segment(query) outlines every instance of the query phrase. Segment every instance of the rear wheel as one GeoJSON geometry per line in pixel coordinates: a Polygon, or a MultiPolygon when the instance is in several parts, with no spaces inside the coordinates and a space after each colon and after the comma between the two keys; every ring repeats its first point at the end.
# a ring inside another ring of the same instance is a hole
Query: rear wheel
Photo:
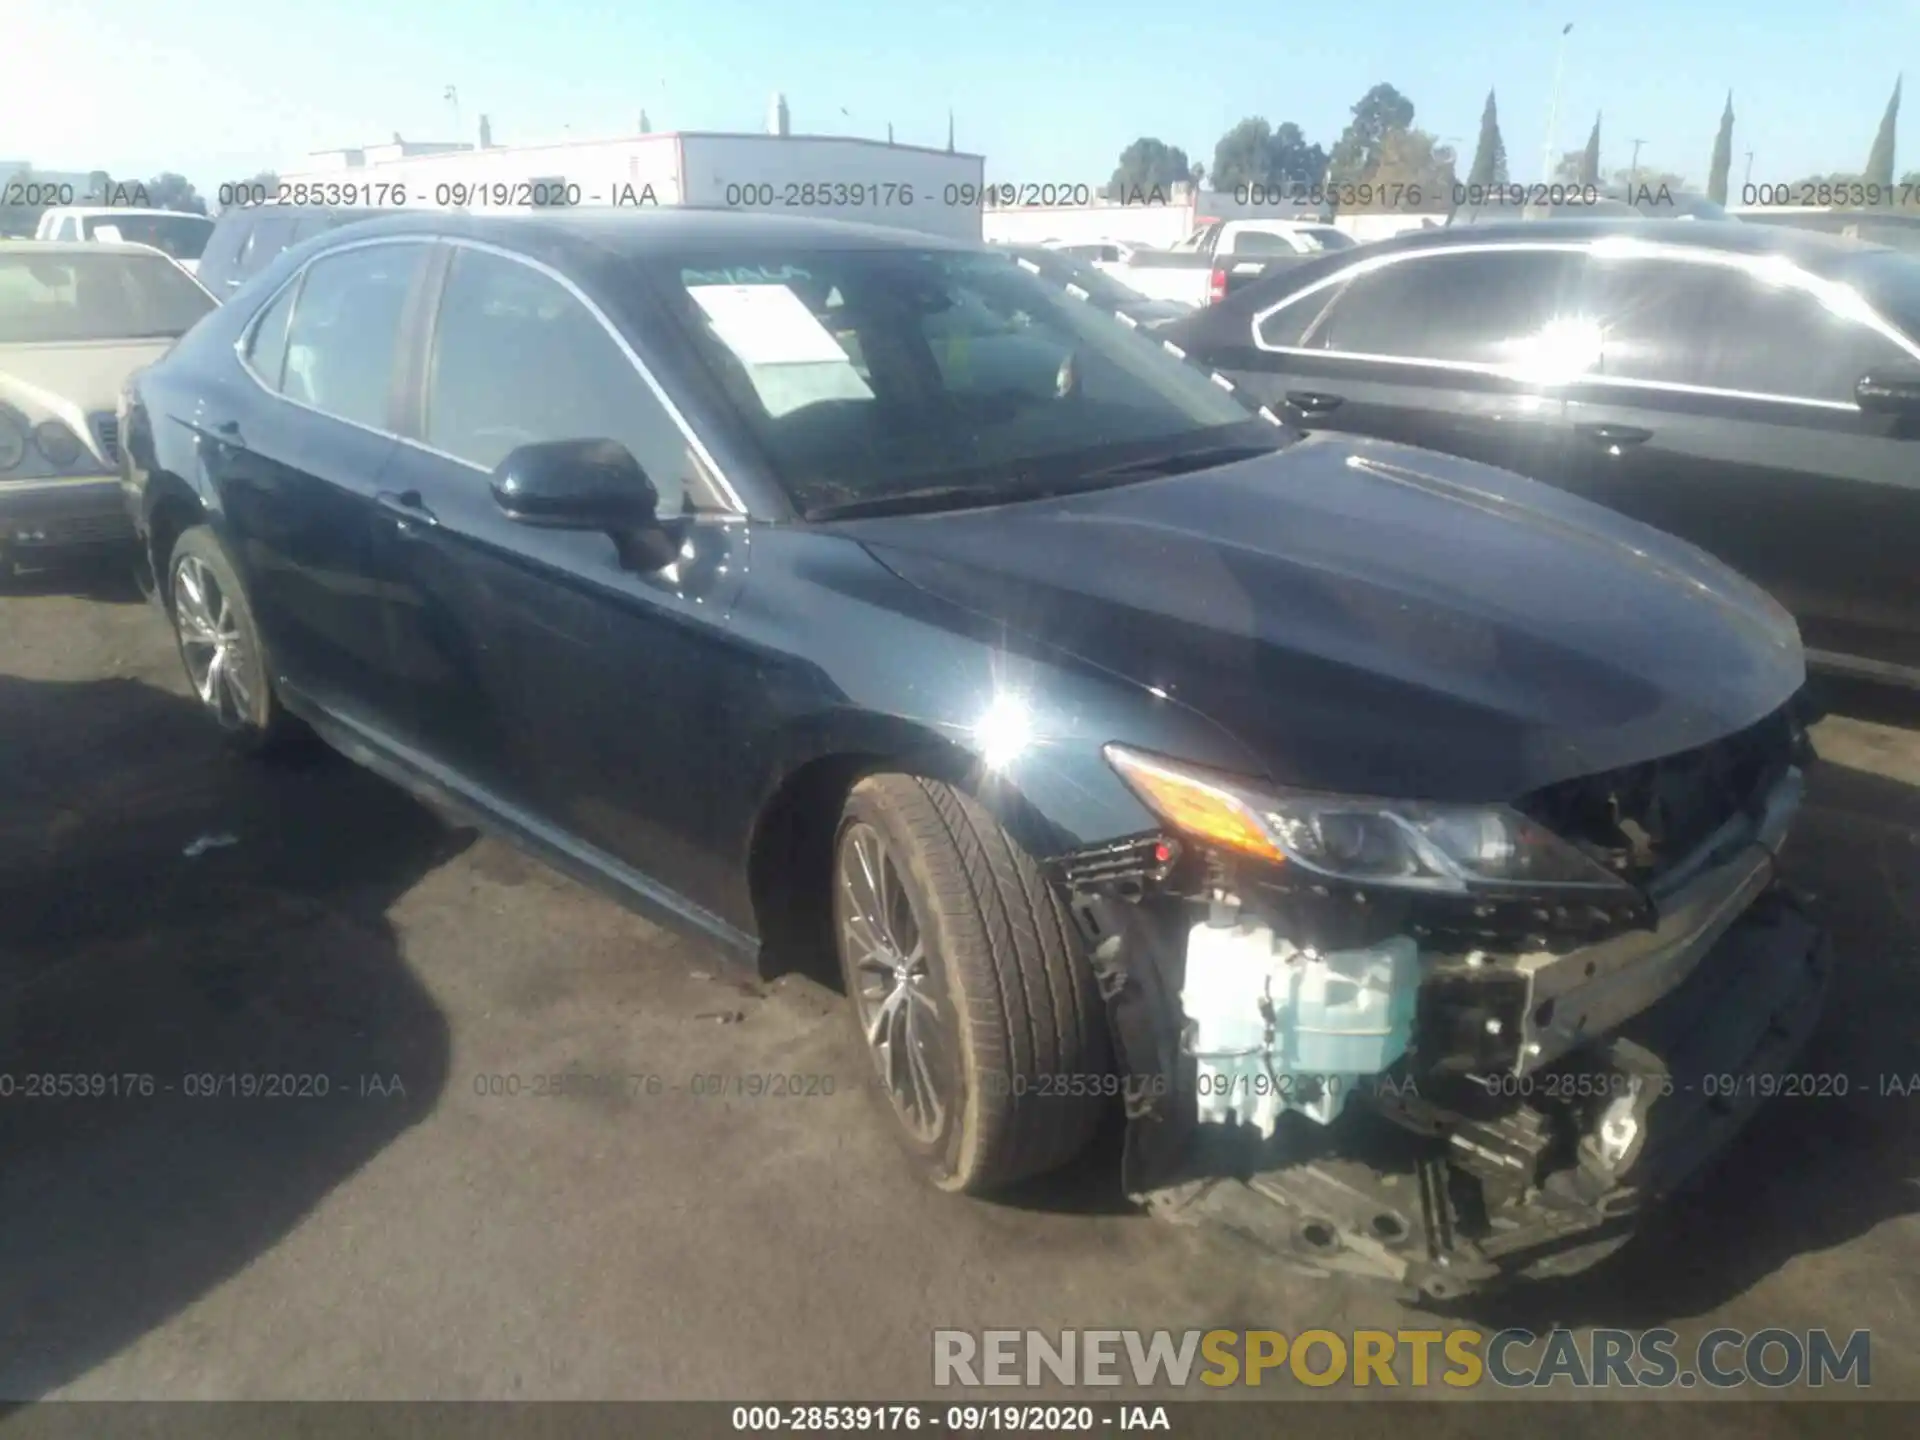
{"type": "Polygon", "coordinates": [[[167,567],[166,597],[182,663],[195,694],[235,747],[250,754],[264,751],[284,739],[291,723],[273,695],[267,652],[258,631],[243,582],[212,529],[198,525],[182,532],[175,542],[167,567]]]}
{"type": "Polygon", "coordinates": [[[838,835],[833,879],[836,940],[851,1006],[899,1140],[941,1189],[979,1193],[1063,1166],[1083,1149],[1099,1122],[1111,1071],[1104,1016],[1095,983],[1059,898],[1032,860],[972,797],[944,783],[903,775],[881,775],[862,781],[848,797],[838,835]]]}

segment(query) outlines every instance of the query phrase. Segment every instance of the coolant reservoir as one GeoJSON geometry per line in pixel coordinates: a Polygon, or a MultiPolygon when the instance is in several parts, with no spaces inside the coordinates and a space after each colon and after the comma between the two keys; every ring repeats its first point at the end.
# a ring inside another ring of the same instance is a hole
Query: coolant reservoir
{"type": "Polygon", "coordinates": [[[1197,1061],[1198,1118],[1213,1123],[1248,1122],[1269,1137],[1281,1112],[1294,1109],[1324,1124],[1336,1119],[1355,1086],[1389,1068],[1405,1054],[1410,1043],[1419,986],[1419,948],[1404,935],[1364,949],[1327,953],[1302,950],[1262,925],[1216,926],[1202,922],[1189,932],[1182,1006],[1191,1025],[1190,1048],[1197,1061]]]}

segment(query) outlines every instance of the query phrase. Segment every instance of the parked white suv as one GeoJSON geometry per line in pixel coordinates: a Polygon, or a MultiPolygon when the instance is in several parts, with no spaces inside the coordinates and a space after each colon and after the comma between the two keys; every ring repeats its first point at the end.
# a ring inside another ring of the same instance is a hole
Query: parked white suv
{"type": "Polygon", "coordinates": [[[196,272],[198,261],[213,230],[213,221],[206,216],[171,210],[103,206],[99,207],[55,207],[41,214],[34,238],[42,241],[131,243],[161,250],[190,272],[196,272]]]}

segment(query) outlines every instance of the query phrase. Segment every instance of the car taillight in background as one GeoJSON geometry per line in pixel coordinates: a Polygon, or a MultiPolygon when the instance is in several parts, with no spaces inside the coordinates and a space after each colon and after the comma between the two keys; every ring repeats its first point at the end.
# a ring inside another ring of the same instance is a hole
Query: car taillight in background
{"type": "Polygon", "coordinates": [[[1219,303],[1226,298],[1228,287],[1227,270],[1222,267],[1217,267],[1212,270],[1209,283],[1208,304],[1219,303]]]}

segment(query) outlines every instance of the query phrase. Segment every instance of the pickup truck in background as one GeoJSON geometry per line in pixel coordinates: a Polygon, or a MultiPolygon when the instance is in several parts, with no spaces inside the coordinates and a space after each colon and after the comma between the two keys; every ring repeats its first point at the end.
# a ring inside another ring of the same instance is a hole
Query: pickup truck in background
{"type": "Polygon", "coordinates": [[[1095,262],[1098,269],[1149,298],[1175,301],[1198,308],[1220,302],[1238,288],[1276,269],[1300,264],[1330,252],[1354,247],[1357,241],[1331,224],[1315,221],[1248,220],[1210,220],[1174,246],[1164,250],[1135,249],[1118,262],[1095,262]]]}

